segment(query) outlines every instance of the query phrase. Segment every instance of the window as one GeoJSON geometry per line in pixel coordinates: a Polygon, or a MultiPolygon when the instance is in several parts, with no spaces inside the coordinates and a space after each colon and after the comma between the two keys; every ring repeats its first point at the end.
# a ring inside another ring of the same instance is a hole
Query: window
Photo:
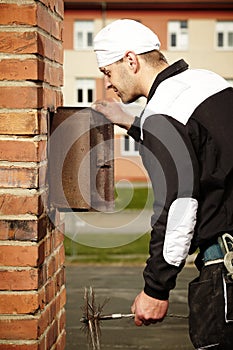
{"type": "Polygon", "coordinates": [[[168,36],[169,34],[168,43],[169,49],[174,50],[187,50],[188,48],[188,22],[186,21],[169,21],[168,24],[168,36]]]}
{"type": "Polygon", "coordinates": [[[75,50],[86,49],[91,49],[93,46],[93,40],[94,22],[92,21],[75,21],[74,26],[74,48],[75,50]]]}
{"type": "Polygon", "coordinates": [[[92,79],[77,79],[76,82],[76,104],[77,102],[79,106],[83,106],[87,107],[88,106],[93,102],[94,102],[95,96],[95,81],[92,79]]]}
{"type": "Polygon", "coordinates": [[[122,150],[122,155],[134,156],[134,155],[138,156],[139,154],[139,146],[138,142],[137,142],[132,138],[127,135],[126,135],[122,136],[121,148],[122,150]]]}
{"type": "Polygon", "coordinates": [[[233,50],[233,21],[218,21],[216,24],[216,40],[217,44],[216,45],[218,49],[222,49],[233,50]]]}

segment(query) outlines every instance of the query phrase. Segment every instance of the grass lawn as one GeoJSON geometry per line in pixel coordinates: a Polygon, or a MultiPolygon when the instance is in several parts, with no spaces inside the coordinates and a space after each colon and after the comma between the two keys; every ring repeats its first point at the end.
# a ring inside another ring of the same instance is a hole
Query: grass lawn
{"type": "Polygon", "coordinates": [[[148,256],[148,249],[150,234],[146,233],[135,241],[126,245],[120,247],[112,248],[98,248],[90,247],[77,243],[73,241],[67,237],[65,237],[65,246],[66,258],[67,262],[96,263],[106,264],[113,263],[144,263],[148,256]]]}
{"type": "Polygon", "coordinates": [[[151,209],[153,204],[153,191],[151,187],[136,187],[132,188],[122,187],[118,187],[115,191],[115,206],[116,210],[120,208],[122,208],[126,210],[129,209],[133,210],[136,209],[141,209],[145,208],[147,209],[151,209]]]}

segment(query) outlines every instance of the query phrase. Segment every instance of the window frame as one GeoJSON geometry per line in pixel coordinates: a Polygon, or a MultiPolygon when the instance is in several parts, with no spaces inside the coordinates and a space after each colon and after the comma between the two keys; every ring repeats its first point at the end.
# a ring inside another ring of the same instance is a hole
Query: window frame
{"type": "Polygon", "coordinates": [[[233,51],[233,21],[227,20],[218,20],[220,21],[216,21],[215,34],[215,42],[216,50],[221,51],[233,51]],[[219,35],[222,34],[222,41],[223,45],[221,46],[219,46],[219,35]],[[231,34],[231,37],[232,45],[229,45],[229,34],[231,34]]]}
{"type": "Polygon", "coordinates": [[[189,48],[189,33],[188,28],[189,28],[188,24],[188,20],[169,20],[168,23],[168,50],[173,51],[187,51],[189,48]],[[172,41],[175,40],[177,45],[173,46],[172,45],[172,41]],[[186,42],[182,43],[183,39],[186,42]]]}
{"type": "Polygon", "coordinates": [[[74,50],[92,50],[93,48],[94,28],[94,21],[92,20],[75,20],[74,23],[74,29],[73,46],[74,50]],[[89,37],[91,33],[91,45],[89,45],[89,37]],[[82,41],[82,43],[79,43],[79,40],[82,41]],[[79,35],[81,35],[80,39],[79,39],[79,35]]]}
{"type": "Polygon", "coordinates": [[[75,103],[77,106],[84,107],[89,107],[95,101],[96,97],[96,84],[95,79],[89,78],[76,78],[75,85],[75,103]],[[89,96],[89,90],[92,90],[92,101],[89,101],[89,99],[88,94],[89,96]],[[78,97],[79,93],[81,95],[82,93],[83,101],[81,102],[78,101],[78,97]],[[81,92],[78,91],[80,90],[81,92]]]}

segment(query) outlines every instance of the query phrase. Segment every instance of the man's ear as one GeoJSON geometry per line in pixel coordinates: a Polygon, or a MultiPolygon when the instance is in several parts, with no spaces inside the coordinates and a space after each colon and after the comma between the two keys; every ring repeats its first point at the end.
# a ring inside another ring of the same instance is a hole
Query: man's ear
{"type": "Polygon", "coordinates": [[[128,64],[130,68],[131,69],[135,72],[137,72],[137,71],[139,67],[139,62],[136,54],[132,51],[126,51],[124,58],[125,60],[128,64]]]}

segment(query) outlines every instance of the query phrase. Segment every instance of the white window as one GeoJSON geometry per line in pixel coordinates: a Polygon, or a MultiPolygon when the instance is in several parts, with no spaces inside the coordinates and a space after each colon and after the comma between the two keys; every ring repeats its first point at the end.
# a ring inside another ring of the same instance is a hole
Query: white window
{"type": "Polygon", "coordinates": [[[76,50],[85,49],[92,49],[93,45],[93,40],[94,22],[92,21],[75,21],[74,26],[74,49],[76,50]]]}
{"type": "Polygon", "coordinates": [[[171,50],[187,50],[188,48],[188,22],[186,21],[169,21],[168,24],[168,48],[171,50]]]}
{"type": "Polygon", "coordinates": [[[78,106],[82,106],[86,107],[90,106],[93,101],[94,103],[95,97],[95,80],[91,79],[77,79],[76,82],[76,102],[78,106]]]}
{"type": "Polygon", "coordinates": [[[139,154],[139,146],[138,142],[136,142],[133,138],[128,136],[129,135],[123,135],[121,139],[121,145],[122,155],[131,156],[138,156],[139,154]]]}
{"type": "Polygon", "coordinates": [[[233,50],[233,21],[217,21],[216,26],[216,34],[217,38],[216,39],[217,44],[216,45],[218,49],[222,49],[233,50]]]}

